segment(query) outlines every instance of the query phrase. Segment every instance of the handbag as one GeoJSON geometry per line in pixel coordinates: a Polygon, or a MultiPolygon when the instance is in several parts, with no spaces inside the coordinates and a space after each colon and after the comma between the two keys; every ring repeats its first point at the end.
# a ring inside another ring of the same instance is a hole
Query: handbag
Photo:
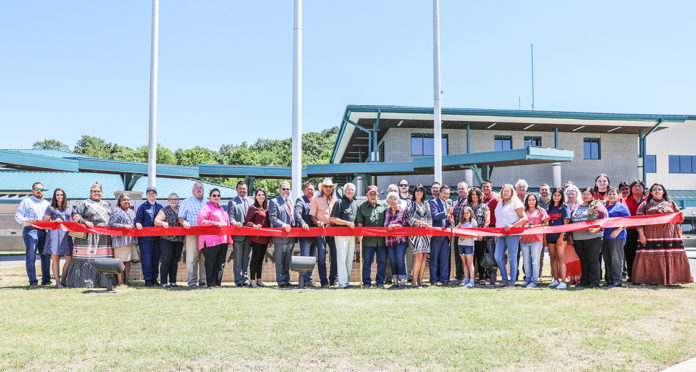
{"type": "Polygon", "coordinates": [[[495,240],[493,238],[486,240],[486,249],[482,259],[482,266],[488,268],[492,268],[497,267],[497,263],[495,259],[495,240]]]}

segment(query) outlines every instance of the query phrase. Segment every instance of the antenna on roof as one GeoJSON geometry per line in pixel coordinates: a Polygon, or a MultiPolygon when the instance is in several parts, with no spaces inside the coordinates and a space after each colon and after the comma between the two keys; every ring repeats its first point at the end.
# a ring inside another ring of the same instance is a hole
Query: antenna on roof
{"type": "Polygon", "coordinates": [[[531,45],[531,77],[532,97],[532,110],[536,109],[535,108],[534,88],[534,55],[533,42],[531,45]]]}

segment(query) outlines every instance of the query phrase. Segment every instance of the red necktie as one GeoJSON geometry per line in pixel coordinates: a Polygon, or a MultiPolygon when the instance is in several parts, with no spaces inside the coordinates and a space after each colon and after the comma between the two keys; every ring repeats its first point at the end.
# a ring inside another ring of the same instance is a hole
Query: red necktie
{"type": "Polygon", "coordinates": [[[291,206],[289,200],[290,199],[286,199],[286,204],[290,221],[290,224],[292,227],[293,223],[292,213],[291,206]]]}

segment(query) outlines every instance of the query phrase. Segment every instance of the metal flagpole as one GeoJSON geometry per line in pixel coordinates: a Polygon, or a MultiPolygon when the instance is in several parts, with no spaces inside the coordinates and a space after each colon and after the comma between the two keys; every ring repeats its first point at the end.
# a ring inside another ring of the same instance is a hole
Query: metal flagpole
{"type": "Polygon", "coordinates": [[[151,51],[150,86],[149,119],[149,140],[148,163],[148,186],[156,187],[156,172],[157,138],[157,95],[158,73],[158,40],[159,12],[159,0],[152,0],[152,30],[151,51]]]}
{"type": "Polygon", "coordinates": [[[294,5],[294,12],[293,65],[293,96],[292,119],[292,196],[293,200],[301,196],[302,169],[302,0],[295,0],[294,5]]]}
{"type": "Polygon", "coordinates": [[[442,141],[441,118],[441,100],[440,57],[439,5],[439,0],[433,0],[433,58],[434,80],[434,164],[434,181],[443,182],[442,175],[442,141]]]}

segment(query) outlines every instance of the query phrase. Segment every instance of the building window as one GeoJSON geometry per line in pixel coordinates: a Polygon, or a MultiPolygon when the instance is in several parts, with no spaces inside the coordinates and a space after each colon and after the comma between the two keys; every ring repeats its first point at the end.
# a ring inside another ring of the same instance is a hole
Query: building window
{"type": "Polygon", "coordinates": [[[583,143],[584,141],[584,159],[588,159],[597,160],[601,158],[600,151],[600,138],[584,138],[583,143]]]}
{"type": "Polygon", "coordinates": [[[669,155],[669,173],[696,173],[696,156],[687,156],[669,155]]]}
{"type": "Polygon", "coordinates": [[[656,173],[656,155],[645,155],[645,172],[648,173],[656,173]]]}
{"type": "Polygon", "coordinates": [[[525,148],[531,146],[541,147],[542,146],[541,137],[531,137],[525,136],[524,139],[524,146],[525,148]]]}
{"type": "MultiPolygon", "coordinates": [[[[411,134],[411,156],[434,156],[434,142],[432,134],[411,134]]],[[[442,149],[443,155],[448,155],[448,135],[443,133],[442,138],[442,149]]]]}
{"type": "Polygon", "coordinates": [[[508,150],[512,149],[512,137],[510,136],[495,136],[494,139],[494,151],[499,151],[508,150]]]}

